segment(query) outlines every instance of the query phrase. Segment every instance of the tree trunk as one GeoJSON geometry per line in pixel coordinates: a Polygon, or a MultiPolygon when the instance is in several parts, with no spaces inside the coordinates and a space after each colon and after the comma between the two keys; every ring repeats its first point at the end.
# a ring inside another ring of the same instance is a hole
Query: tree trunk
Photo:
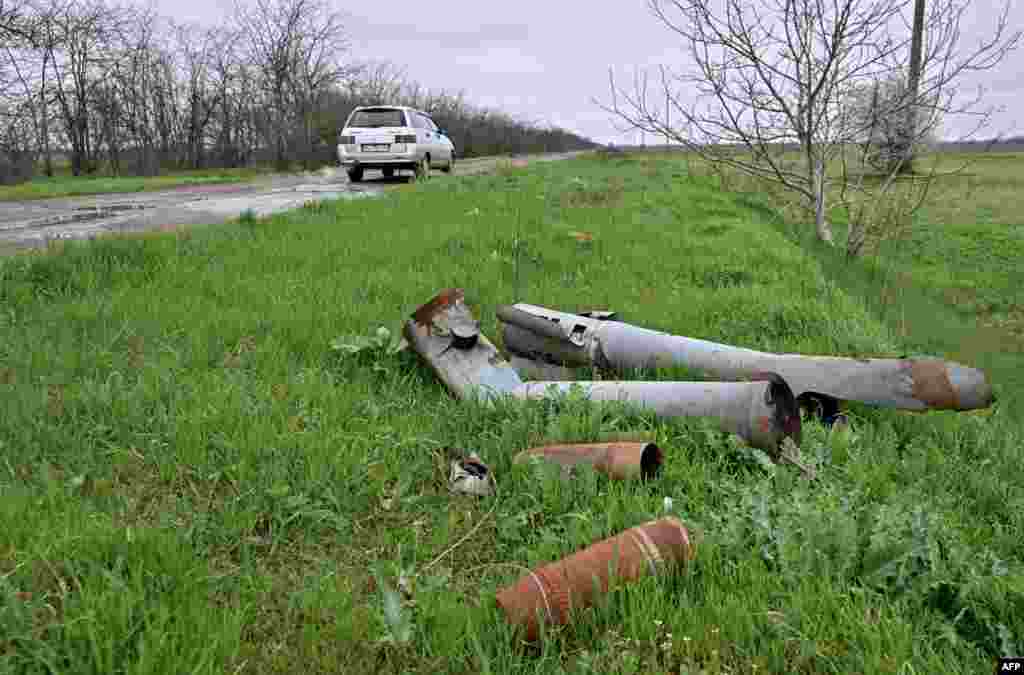
{"type": "Polygon", "coordinates": [[[825,191],[826,187],[825,174],[825,168],[823,158],[817,156],[813,168],[813,189],[815,200],[815,220],[817,236],[822,241],[830,245],[834,245],[834,239],[831,227],[826,218],[826,200],[825,191]]]}
{"type": "Polygon", "coordinates": [[[49,51],[44,49],[43,56],[43,64],[41,72],[40,98],[41,124],[40,130],[42,149],[44,161],[44,171],[46,176],[52,178],[53,176],[53,167],[52,154],[49,133],[49,105],[46,82],[47,66],[49,51]]]}

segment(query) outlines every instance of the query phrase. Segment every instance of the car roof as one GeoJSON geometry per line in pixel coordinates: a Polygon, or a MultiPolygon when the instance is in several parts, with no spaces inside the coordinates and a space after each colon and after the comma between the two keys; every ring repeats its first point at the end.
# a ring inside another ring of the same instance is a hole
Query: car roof
{"type": "Polygon", "coordinates": [[[371,105],[369,106],[359,106],[353,109],[353,113],[358,111],[367,110],[372,110],[391,109],[414,112],[430,117],[430,113],[407,106],[395,105],[371,105]]]}

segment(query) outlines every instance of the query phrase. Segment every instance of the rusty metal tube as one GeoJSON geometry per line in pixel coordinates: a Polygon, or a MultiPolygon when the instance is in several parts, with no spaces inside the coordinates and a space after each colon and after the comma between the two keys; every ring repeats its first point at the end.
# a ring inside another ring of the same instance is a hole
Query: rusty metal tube
{"type": "Polygon", "coordinates": [[[504,344],[512,354],[544,362],[577,366],[588,365],[619,370],[680,365],[726,380],[742,380],[757,372],[777,372],[790,386],[795,396],[810,394],[907,410],[945,409],[968,410],[989,407],[994,400],[992,389],[982,371],[949,361],[926,358],[880,358],[866,359],[769,353],[651,330],[625,323],[605,321],[527,304],[499,308],[498,316],[502,323],[504,344]]]}
{"type": "Polygon", "coordinates": [[[511,394],[517,398],[536,399],[566,394],[578,385],[590,400],[610,402],[615,401],[627,402],[652,411],[660,417],[709,417],[718,419],[720,427],[739,436],[753,446],[775,454],[782,440],[788,436],[800,444],[800,416],[796,401],[786,383],[781,378],[768,374],[765,381],[747,382],[641,382],[619,381],[583,382],[528,382],[514,389],[511,394]]]}
{"type": "Polygon", "coordinates": [[[463,333],[476,324],[464,302],[464,290],[452,288],[443,291],[418,309],[403,327],[403,334],[411,346],[427,363],[444,384],[460,399],[477,396],[486,399],[508,394],[523,383],[518,374],[488,339],[477,331],[475,339],[468,337],[457,338],[452,326],[460,326],[463,333]]]}
{"type": "Polygon", "coordinates": [[[578,464],[589,464],[597,471],[617,480],[631,479],[639,477],[646,479],[655,477],[660,471],[663,459],[663,453],[660,447],[652,442],[611,442],[607,443],[554,444],[525,450],[516,455],[513,463],[520,463],[528,460],[532,457],[540,457],[564,466],[572,466],[578,464]]]}
{"type": "Polygon", "coordinates": [[[693,556],[689,533],[681,521],[671,516],[646,523],[594,544],[566,558],[537,568],[525,574],[516,582],[497,591],[496,601],[510,623],[524,628],[527,639],[533,641],[539,637],[541,624],[563,625],[568,622],[573,611],[591,606],[599,595],[608,592],[613,582],[631,582],[648,575],[660,574],[682,563],[693,556]]]}
{"type": "Polygon", "coordinates": [[[704,416],[717,418],[722,429],[735,433],[754,446],[775,454],[783,438],[789,437],[800,444],[800,414],[794,397],[785,380],[771,373],[753,374],[750,382],[524,382],[488,339],[478,331],[460,289],[447,289],[418,309],[404,326],[403,333],[411,346],[430,366],[446,386],[459,398],[479,397],[485,400],[506,396],[522,399],[537,399],[566,393],[578,384],[593,401],[626,401],[654,411],[659,417],[704,416]]]}

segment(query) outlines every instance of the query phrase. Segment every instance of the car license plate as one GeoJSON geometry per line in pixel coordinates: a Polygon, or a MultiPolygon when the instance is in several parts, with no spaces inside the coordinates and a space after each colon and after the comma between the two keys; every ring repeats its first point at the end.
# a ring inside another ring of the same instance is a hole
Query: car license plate
{"type": "Polygon", "coordinates": [[[368,152],[384,152],[388,151],[390,147],[389,144],[369,144],[362,146],[363,151],[368,152]]]}

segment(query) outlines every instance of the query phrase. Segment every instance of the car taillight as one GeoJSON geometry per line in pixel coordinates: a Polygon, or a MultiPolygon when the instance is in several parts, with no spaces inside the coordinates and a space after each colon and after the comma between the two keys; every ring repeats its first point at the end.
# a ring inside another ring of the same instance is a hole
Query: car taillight
{"type": "Polygon", "coordinates": [[[416,143],[416,135],[397,135],[394,142],[397,144],[401,144],[416,143]]]}
{"type": "Polygon", "coordinates": [[[339,144],[346,145],[355,145],[355,137],[350,135],[344,135],[339,137],[339,144]]]}

